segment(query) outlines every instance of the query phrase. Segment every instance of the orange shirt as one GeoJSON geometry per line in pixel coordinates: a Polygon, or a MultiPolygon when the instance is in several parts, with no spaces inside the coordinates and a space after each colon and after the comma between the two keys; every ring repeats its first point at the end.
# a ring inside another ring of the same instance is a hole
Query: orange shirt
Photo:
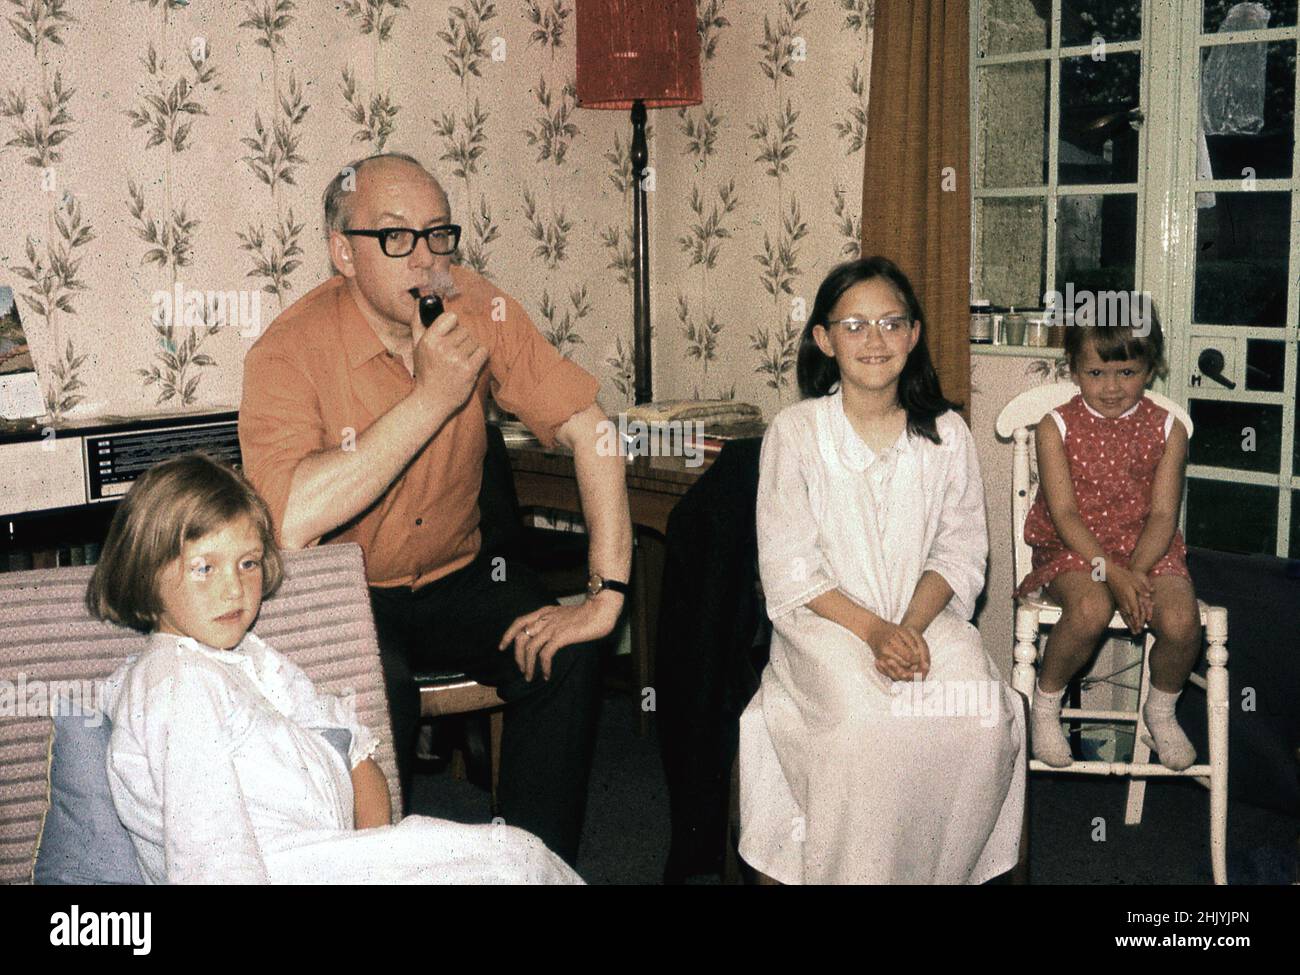
{"type": "MultiPolygon", "coordinates": [[[[470,563],[480,547],[478,497],[485,453],[485,402],[489,388],[500,407],[517,415],[547,445],[553,444],[558,427],[595,402],[596,378],[562,356],[543,338],[521,306],[471,269],[452,267],[458,295],[445,303],[488,352],[488,362],[470,399],[419,452],[412,463],[374,504],[323,540],[358,542],[364,551],[368,580],[374,586],[422,585],[470,563]]],[[[279,316],[246,354],[239,431],[244,471],[269,505],[278,532],[282,524],[293,471],[307,454],[345,447],[409,393],[415,382],[401,359],[388,352],[336,275],[307,294],[279,316]]]]}

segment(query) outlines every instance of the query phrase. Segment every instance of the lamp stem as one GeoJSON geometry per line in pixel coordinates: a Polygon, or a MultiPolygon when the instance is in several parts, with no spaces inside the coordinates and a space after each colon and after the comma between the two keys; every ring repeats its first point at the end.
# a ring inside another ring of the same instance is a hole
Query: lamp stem
{"type": "Polygon", "coordinates": [[[630,152],[633,181],[633,231],[634,253],[633,282],[634,312],[634,361],[635,401],[638,405],[652,401],[652,394],[649,259],[647,200],[644,180],[648,163],[648,150],[645,131],[647,114],[644,102],[637,98],[631,110],[633,133],[630,152]]]}

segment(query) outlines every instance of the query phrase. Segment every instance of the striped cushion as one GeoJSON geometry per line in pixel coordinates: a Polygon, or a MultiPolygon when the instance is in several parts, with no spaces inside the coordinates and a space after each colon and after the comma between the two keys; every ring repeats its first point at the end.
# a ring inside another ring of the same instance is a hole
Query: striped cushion
{"type": "MultiPolygon", "coordinates": [[[[285,580],[275,596],[265,602],[254,631],[303,669],[320,689],[338,694],[354,692],[358,718],[374,732],[380,743],[376,757],[389,781],[395,821],[400,815],[400,798],[387,704],[360,548],[352,543],[328,545],[284,554],[285,580]]],[[[94,567],[85,566],[0,574],[0,683],[0,709],[33,682],[97,680],[109,676],[127,657],[142,652],[146,639],[136,632],[96,620],[86,611],[83,594],[94,567]]],[[[15,712],[0,713],[0,883],[28,882],[47,801],[48,742],[52,723],[49,716],[24,716],[25,702],[15,702],[15,712]]]]}

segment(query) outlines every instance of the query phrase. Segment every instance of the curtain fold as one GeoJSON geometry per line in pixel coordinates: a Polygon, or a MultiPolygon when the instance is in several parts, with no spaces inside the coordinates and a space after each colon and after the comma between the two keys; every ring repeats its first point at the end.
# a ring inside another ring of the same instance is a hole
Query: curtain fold
{"type": "Polygon", "coordinates": [[[967,0],[877,0],[874,25],[862,207],[862,255],[880,254],[894,260],[913,282],[927,317],[929,348],[946,397],[960,404],[969,423],[970,374],[969,323],[971,222],[969,102],[969,16],[967,0]]]}

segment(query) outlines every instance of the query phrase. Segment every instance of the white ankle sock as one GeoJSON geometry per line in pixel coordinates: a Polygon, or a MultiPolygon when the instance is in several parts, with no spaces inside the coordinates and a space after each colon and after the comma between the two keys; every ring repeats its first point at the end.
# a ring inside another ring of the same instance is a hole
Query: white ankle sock
{"type": "Polygon", "coordinates": [[[1044,692],[1036,681],[1030,715],[1030,735],[1033,756],[1048,765],[1055,767],[1062,767],[1072,764],[1073,757],[1061,726],[1060,717],[1064,688],[1056,692],[1044,692]]]}
{"type": "Polygon", "coordinates": [[[1195,749],[1178,724],[1175,715],[1176,703],[1182,691],[1169,694],[1151,685],[1143,712],[1144,719],[1153,739],[1161,764],[1174,771],[1182,771],[1194,763],[1196,755],[1195,749]]]}

